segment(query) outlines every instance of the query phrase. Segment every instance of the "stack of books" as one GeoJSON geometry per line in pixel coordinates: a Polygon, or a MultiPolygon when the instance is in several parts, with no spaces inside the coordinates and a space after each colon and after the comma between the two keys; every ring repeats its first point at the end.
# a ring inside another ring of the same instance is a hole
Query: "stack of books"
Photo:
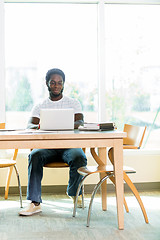
{"type": "Polygon", "coordinates": [[[114,122],[104,122],[102,123],[84,123],[84,124],[83,126],[79,126],[79,128],[77,129],[81,130],[86,131],[84,130],[93,131],[91,130],[100,131],[108,131],[116,129],[116,126],[114,122]]]}

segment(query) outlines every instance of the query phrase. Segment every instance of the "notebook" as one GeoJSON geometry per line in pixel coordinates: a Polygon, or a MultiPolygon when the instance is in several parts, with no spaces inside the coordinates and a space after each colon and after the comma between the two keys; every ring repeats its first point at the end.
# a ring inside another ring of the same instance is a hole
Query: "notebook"
{"type": "Polygon", "coordinates": [[[84,126],[79,126],[79,128],[77,129],[84,131],[110,131],[116,129],[117,129],[117,128],[114,122],[108,122],[94,123],[95,122],[89,123],[86,122],[82,125],[84,126]]]}
{"type": "Polygon", "coordinates": [[[40,129],[43,130],[73,130],[74,128],[74,110],[70,108],[71,109],[41,109],[40,112],[40,129]]]}

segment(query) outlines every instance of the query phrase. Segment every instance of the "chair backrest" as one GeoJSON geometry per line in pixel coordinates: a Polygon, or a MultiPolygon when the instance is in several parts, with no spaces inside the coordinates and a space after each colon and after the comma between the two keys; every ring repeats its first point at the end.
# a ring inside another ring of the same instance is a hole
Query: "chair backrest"
{"type": "Polygon", "coordinates": [[[125,124],[124,126],[124,130],[122,131],[127,132],[127,137],[123,139],[123,148],[126,149],[139,149],[142,145],[142,144],[144,137],[146,129],[146,126],[143,127],[131,125],[125,124]]]}
{"type": "MultiPolygon", "coordinates": [[[[16,160],[18,152],[18,149],[15,149],[14,154],[12,158],[12,160],[16,160]]],[[[0,123],[0,129],[5,129],[5,123],[0,123]]]]}
{"type": "Polygon", "coordinates": [[[0,129],[5,129],[5,123],[0,123],[0,129]]]}

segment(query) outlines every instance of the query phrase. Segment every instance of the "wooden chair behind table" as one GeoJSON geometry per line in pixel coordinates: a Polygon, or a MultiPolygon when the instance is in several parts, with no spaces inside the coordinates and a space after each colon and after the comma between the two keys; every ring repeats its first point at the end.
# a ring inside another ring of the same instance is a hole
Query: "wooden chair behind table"
{"type": "MultiPolygon", "coordinates": [[[[18,152],[18,149],[15,149],[14,152],[13,157],[10,159],[1,159],[0,157],[0,168],[6,168],[7,166],[8,170],[8,174],[6,179],[5,194],[5,199],[8,199],[8,195],[10,182],[13,169],[14,168],[15,170],[18,182],[20,198],[20,205],[22,208],[22,193],[21,188],[20,179],[17,167],[16,166],[16,160],[18,152]]],[[[0,129],[5,129],[5,123],[0,123],[0,129]]]]}
{"type": "MultiPolygon", "coordinates": [[[[99,166],[97,167],[93,166],[83,167],[78,169],[79,173],[84,176],[79,186],[80,186],[88,175],[95,173],[106,173],[106,176],[100,180],[98,184],[95,187],[92,193],[92,195],[89,207],[88,214],[87,222],[87,226],[89,226],[91,212],[92,204],[95,195],[98,189],[104,181],[108,178],[115,184],[114,169],[114,165],[113,148],[111,148],[108,153],[109,158],[112,164],[111,166],[99,166]]],[[[127,132],[127,138],[124,138],[123,143],[123,149],[140,149],[141,146],[143,141],[146,129],[146,127],[142,127],[125,124],[123,132],[127,132]]],[[[136,188],[131,180],[128,176],[128,174],[132,173],[136,173],[136,170],[130,167],[128,167],[124,166],[123,171],[123,176],[124,180],[130,188],[135,196],[140,206],[146,223],[149,223],[148,219],[147,214],[142,201],[138,192],[136,188]]],[[[98,156],[95,151],[95,149],[91,149],[91,153],[94,158],[98,160],[98,156]]],[[[125,198],[124,199],[124,205],[127,212],[129,212],[129,211],[125,198]]],[[[76,200],[73,212],[73,216],[75,216],[76,212],[76,200]]],[[[77,195],[79,190],[78,188],[77,195]]]]}
{"type": "MultiPolygon", "coordinates": [[[[44,165],[44,167],[49,168],[65,168],[70,166],[66,163],[62,162],[51,162],[53,163],[48,163],[44,165]]],[[[84,188],[82,184],[82,208],[84,208],[84,188]]],[[[86,149],[84,148],[81,149],[84,151],[85,154],[86,149]]]]}

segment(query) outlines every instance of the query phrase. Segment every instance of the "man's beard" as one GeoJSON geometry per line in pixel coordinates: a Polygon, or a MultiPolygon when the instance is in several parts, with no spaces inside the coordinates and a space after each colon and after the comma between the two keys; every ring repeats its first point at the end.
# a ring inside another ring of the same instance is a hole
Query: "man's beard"
{"type": "Polygon", "coordinates": [[[50,97],[53,98],[57,97],[61,95],[64,89],[63,87],[61,91],[61,92],[57,94],[55,94],[52,92],[50,87],[48,87],[50,97]]]}

